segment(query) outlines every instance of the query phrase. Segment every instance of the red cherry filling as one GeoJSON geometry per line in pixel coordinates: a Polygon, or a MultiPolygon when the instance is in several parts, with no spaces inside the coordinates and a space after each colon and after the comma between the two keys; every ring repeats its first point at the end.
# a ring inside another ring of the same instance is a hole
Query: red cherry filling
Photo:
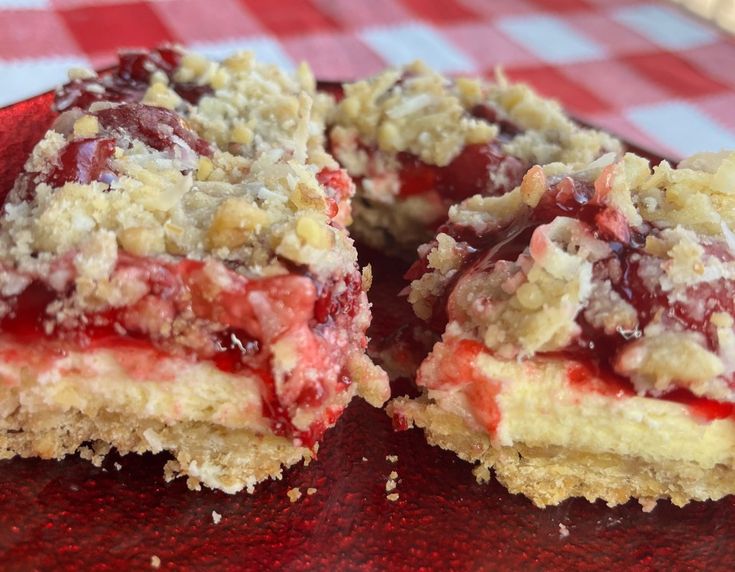
{"type": "Polygon", "coordinates": [[[72,141],[65,146],[59,156],[59,166],[50,173],[46,180],[52,187],[59,187],[68,182],[75,182],[86,184],[94,181],[110,182],[116,177],[109,166],[109,161],[115,153],[115,140],[111,138],[86,138],[72,141]]]}
{"type": "Polygon", "coordinates": [[[56,111],[63,111],[76,107],[88,109],[91,104],[98,101],[125,102],[133,102],[140,101],[148,88],[151,75],[156,71],[161,71],[168,77],[172,88],[186,101],[195,104],[204,96],[214,92],[210,86],[184,82],[176,82],[173,76],[181,61],[182,54],[179,50],[169,47],[162,47],[149,51],[133,51],[120,53],[118,65],[107,75],[88,79],[75,79],[62,86],[57,92],[55,102],[56,111]]]}
{"type": "Polygon", "coordinates": [[[59,187],[68,182],[87,184],[93,181],[99,181],[109,184],[117,177],[109,162],[114,155],[116,144],[122,147],[128,147],[130,138],[138,139],[150,147],[160,151],[172,150],[185,144],[197,153],[211,157],[212,151],[208,143],[187,127],[181,118],[172,111],[142,104],[122,104],[115,107],[100,110],[92,114],[97,117],[103,132],[99,137],[79,139],[71,141],[61,150],[57,167],[45,177],[45,182],[55,187],[59,187]]]}
{"type": "MultiPolygon", "coordinates": [[[[581,333],[566,349],[549,355],[573,360],[576,365],[569,370],[569,382],[574,386],[621,397],[634,393],[630,381],[615,372],[614,363],[621,349],[635,339],[654,317],[667,329],[695,331],[703,334],[710,349],[716,351],[718,347],[717,331],[710,322],[711,315],[719,311],[735,316],[735,281],[723,279],[703,283],[689,288],[673,302],[657,281],[644,281],[639,267],[648,260],[650,264],[658,264],[643,249],[646,236],[660,232],[645,225],[639,228],[630,228],[622,214],[599,199],[600,194],[592,184],[566,177],[550,186],[536,207],[527,211],[507,227],[478,235],[471,229],[448,224],[440,229],[459,241],[465,257],[464,263],[434,303],[434,313],[429,323],[438,331],[443,331],[448,321],[461,318],[461,308],[455,306],[453,294],[461,281],[475,272],[490,272],[498,261],[514,261],[529,246],[534,231],[541,225],[548,224],[560,215],[584,222],[596,239],[607,241],[612,253],[610,257],[593,263],[593,274],[600,279],[608,279],[616,293],[637,311],[637,327],[632,331],[607,332],[601,327],[592,325],[581,311],[576,318],[581,333]]],[[[684,389],[677,389],[662,398],[688,404],[695,414],[711,420],[731,415],[735,406],[697,397],[684,389]]],[[[724,260],[732,260],[733,256],[722,243],[704,244],[706,250],[724,260]]],[[[420,260],[406,274],[411,278],[419,277],[427,271],[426,260],[420,260]]]]}
{"type": "Polygon", "coordinates": [[[314,319],[317,324],[324,324],[335,317],[345,315],[353,319],[360,310],[360,297],[362,289],[362,280],[359,273],[353,273],[340,280],[333,280],[321,287],[319,291],[319,295],[314,306],[314,319]]]}
{"type": "Polygon", "coordinates": [[[482,194],[488,196],[500,195],[512,189],[520,183],[527,167],[518,159],[503,153],[496,143],[467,145],[457,157],[446,166],[442,167],[426,164],[415,156],[404,152],[397,154],[400,165],[400,196],[407,197],[434,191],[451,203],[457,202],[476,194],[482,194]]]}
{"type": "MultiPolygon", "coordinates": [[[[221,370],[230,373],[242,372],[257,376],[262,384],[263,413],[271,419],[274,432],[312,446],[332,422],[317,421],[306,430],[297,429],[290,420],[299,407],[319,406],[324,400],[347,387],[351,381],[338,371],[351,344],[364,344],[364,340],[355,340],[351,321],[359,308],[361,293],[359,273],[319,287],[307,276],[286,275],[250,280],[221,266],[190,260],[173,263],[121,254],[112,278],[144,286],[145,294],[130,306],[103,309],[59,322],[52,322],[48,305],[67,298],[72,286],[59,293],[39,279],[35,279],[20,295],[5,299],[13,310],[0,321],[0,331],[24,345],[47,344],[52,352],[71,347],[80,349],[138,347],[159,352],[161,356],[174,355],[210,360],[221,370]],[[277,385],[271,372],[271,346],[284,341],[298,353],[298,364],[277,385]],[[348,335],[338,333],[347,329],[348,335]]],[[[333,416],[339,412],[331,409],[326,415],[333,416]]]]}

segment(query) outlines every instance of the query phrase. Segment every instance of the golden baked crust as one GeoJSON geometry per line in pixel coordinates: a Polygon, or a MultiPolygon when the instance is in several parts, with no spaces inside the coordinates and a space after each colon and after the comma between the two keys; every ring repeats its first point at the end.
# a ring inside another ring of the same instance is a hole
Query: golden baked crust
{"type": "Polygon", "coordinates": [[[499,446],[493,445],[487,433],[468,428],[459,416],[446,411],[424,400],[410,400],[398,397],[388,404],[388,414],[404,416],[409,425],[423,429],[430,444],[455,452],[460,458],[475,465],[473,472],[479,483],[486,482],[492,473],[511,493],[524,495],[540,508],[556,505],[571,497],[582,497],[592,502],[600,499],[612,506],[627,503],[631,498],[638,499],[645,508],[649,503],[666,498],[681,507],[691,501],[717,500],[735,493],[732,465],[703,466],[693,461],[671,460],[651,460],[608,453],[598,453],[548,446],[530,447],[522,443],[499,446]]]}
{"type": "Polygon", "coordinates": [[[67,455],[78,453],[85,459],[88,444],[96,452],[90,461],[98,463],[112,447],[120,454],[167,451],[174,458],[165,465],[165,478],[169,481],[179,476],[186,476],[188,488],[198,491],[202,485],[231,494],[244,490],[253,494],[255,484],[269,478],[281,478],[283,470],[303,460],[308,462],[314,453],[308,448],[294,446],[291,440],[270,434],[253,432],[246,429],[226,428],[220,425],[197,422],[180,422],[172,425],[156,419],[137,420],[131,424],[131,418],[102,410],[98,415],[88,416],[76,411],[69,411],[53,415],[26,415],[21,410],[0,421],[0,460],[16,456],[49,459],[61,459],[67,455]]]}

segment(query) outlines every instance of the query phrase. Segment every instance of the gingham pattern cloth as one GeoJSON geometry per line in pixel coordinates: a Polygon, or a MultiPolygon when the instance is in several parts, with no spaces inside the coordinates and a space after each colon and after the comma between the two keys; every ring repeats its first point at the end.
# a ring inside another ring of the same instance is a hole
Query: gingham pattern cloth
{"type": "Polygon", "coordinates": [[[321,79],[350,79],[374,73],[386,66],[421,59],[448,74],[492,74],[495,66],[502,66],[510,78],[527,81],[542,93],[560,100],[573,114],[653,150],[676,157],[706,150],[735,149],[735,39],[667,2],[628,0],[165,0],[150,1],[90,0],[0,0],[0,105],[39,93],[64,80],[68,67],[109,65],[120,47],[150,47],[162,42],[177,42],[218,58],[240,49],[254,50],[260,59],[290,67],[306,59],[321,79]]]}

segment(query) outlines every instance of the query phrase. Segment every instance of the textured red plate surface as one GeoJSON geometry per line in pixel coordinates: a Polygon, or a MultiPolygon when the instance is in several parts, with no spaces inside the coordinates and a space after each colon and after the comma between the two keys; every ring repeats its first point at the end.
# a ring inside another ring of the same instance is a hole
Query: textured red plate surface
{"type": "MultiPolygon", "coordinates": [[[[509,495],[499,484],[477,485],[468,466],[447,452],[427,446],[420,431],[393,433],[386,415],[356,400],[322,444],[318,462],[288,471],[283,480],[260,484],[255,495],[229,495],[214,491],[190,492],[181,480],[166,485],[161,477],[165,456],[109,457],[100,469],[74,456],[61,462],[18,459],[0,462],[0,570],[108,570],[149,568],[154,555],[161,559],[161,570],[202,569],[231,570],[256,569],[377,570],[455,569],[732,569],[735,558],[735,501],[731,498],[715,503],[696,503],[680,509],[663,502],[648,515],[635,503],[613,509],[575,499],[545,510],[536,509],[525,498],[509,495]],[[386,500],[385,483],[392,469],[398,472],[398,502],[386,500]],[[285,493],[299,486],[303,497],[292,505],[285,493]],[[398,455],[397,464],[388,463],[385,455],[398,455]],[[221,514],[221,522],[213,523],[212,511],[221,514]],[[318,491],[307,497],[308,486],[318,491]]],[[[0,111],[0,190],[7,191],[33,145],[50,122],[49,96],[42,96],[0,111]]],[[[403,263],[362,250],[363,262],[373,262],[375,281],[371,294],[375,307],[374,335],[377,340],[408,319],[408,308],[395,296],[402,286],[403,263]]]]}

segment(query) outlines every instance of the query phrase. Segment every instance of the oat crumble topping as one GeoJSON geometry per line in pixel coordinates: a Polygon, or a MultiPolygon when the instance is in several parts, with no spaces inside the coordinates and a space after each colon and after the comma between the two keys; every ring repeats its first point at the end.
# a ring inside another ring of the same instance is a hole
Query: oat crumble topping
{"type": "MultiPolygon", "coordinates": [[[[602,150],[619,150],[619,143],[603,132],[580,128],[567,117],[556,102],[543,98],[526,85],[511,83],[499,72],[494,82],[464,77],[451,80],[432,70],[420,61],[402,68],[385,71],[372,78],[345,85],[345,96],[338,104],[330,123],[334,124],[333,135],[339,142],[358,141],[374,146],[387,155],[408,151],[431,165],[446,166],[466,145],[490,142],[501,134],[503,121],[515,121],[525,132],[511,138],[501,137],[505,151],[533,163],[545,163],[559,161],[576,164],[585,164],[596,158],[602,150]],[[498,119],[494,122],[473,111],[479,105],[487,106],[498,119]]],[[[366,161],[348,157],[346,165],[352,174],[361,175],[360,164],[366,161]]],[[[359,157],[363,152],[353,146],[354,153],[359,157]]]]}

